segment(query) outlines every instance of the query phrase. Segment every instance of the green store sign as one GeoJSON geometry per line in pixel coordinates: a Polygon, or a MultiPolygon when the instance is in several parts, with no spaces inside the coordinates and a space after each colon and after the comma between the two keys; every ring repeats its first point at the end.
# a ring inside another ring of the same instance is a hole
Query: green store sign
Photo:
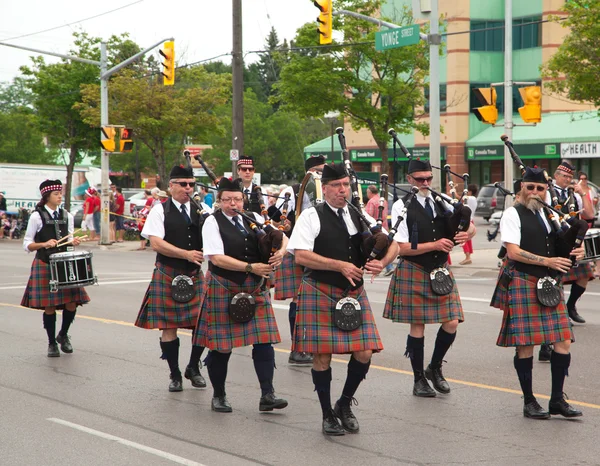
{"type": "MultiPolygon", "coordinates": [[[[539,158],[556,159],[560,159],[559,143],[548,143],[546,144],[528,144],[520,145],[516,148],[517,152],[522,159],[535,159],[539,158]]],[[[504,145],[493,146],[480,146],[466,147],[465,152],[467,161],[487,160],[504,160],[504,145]]]]}
{"type": "MultiPolygon", "coordinates": [[[[381,151],[378,149],[353,149],[349,151],[350,159],[353,162],[379,162],[382,160],[381,155],[381,151]]],[[[323,155],[328,162],[338,162],[342,160],[340,151],[334,151],[332,159],[331,155],[332,155],[331,151],[318,151],[314,152],[304,152],[305,158],[317,155],[323,155]]],[[[417,157],[423,159],[429,159],[430,155],[429,147],[411,147],[407,149],[413,157],[417,157]]],[[[407,161],[408,159],[403,152],[398,149],[397,154],[397,161],[407,161]]],[[[388,162],[392,162],[394,159],[393,149],[389,148],[388,151],[388,162]]],[[[441,148],[441,158],[445,160],[446,154],[446,149],[443,145],[441,148]]]]}

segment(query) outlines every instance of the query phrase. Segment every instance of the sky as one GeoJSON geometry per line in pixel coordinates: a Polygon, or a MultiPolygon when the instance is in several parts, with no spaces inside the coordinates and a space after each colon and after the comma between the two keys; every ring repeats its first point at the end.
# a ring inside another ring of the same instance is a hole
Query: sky
{"type": "MultiPolygon", "coordinates": [[[[178,66],[211,58],[232,51],[231,0],[105,0],[101,3],[87,0],[3,0],[0,18],[0,42],[65,54],[73,47],[72,32],[83,31],[94,37],[107,38],[127,32],[132,40],[144,49],[167,37],[175,37],[176,61],[178,66]]],[[[315,21],[319,13],[310,0],[243,0],[243,48],[244,52],[264,49],[265,39],[272,26],[276,29],[280,41],[293,39],[297,29],[305,23],[315,21]]],[[[19,67],[31,64],[30,56],[39,54],[0,45],[0,82],[7,82],[20,75],[19,67]]],[[[250,63],[258,60],[258,54],[247,54],[244,61],[250,63]]],[[[59,61],[59,58],[45,56],[47,62],[59,61]]],[[[219,59],[230,64],[230,57],[226,56],[219,59]]],[[[159,59],[157,48],[152,53],[159,59]]]]}

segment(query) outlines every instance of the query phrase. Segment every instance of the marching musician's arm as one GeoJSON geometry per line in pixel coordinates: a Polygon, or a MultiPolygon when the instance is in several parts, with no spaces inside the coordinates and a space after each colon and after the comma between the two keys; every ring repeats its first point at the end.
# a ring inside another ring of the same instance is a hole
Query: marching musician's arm
{"type": "Polygon", "coordinates": [[[186,260],[200,266],[203,260],[203,255],[202,251],[190,250],[185,250],[177,247],[157,236],[150,235],[149,238],[153,250],[165,256],[186,260]]]}
{"type": "Polygon", "coordinates": [[[419,255],[430,252],[435,250],[439,250],[437,246],[438,242],[444,240],[448,241],[451,243],[453,242],[444,238],[444,239],[433,242],[421,243],[417,243],[417,249],[411,249],[411,242],[398,242],[399,248],[399,256],[414,256],[419,255]]]}
{"type": "Polygon", "coordinates": [[[296,264],[315,270],[323,270],[340,272],[343,266],[349,264],[349,262],[342,261],[325,257],[318,254],[312,251],[297,249],[294,252],[296,264]]]}
{"type": "Polygon", "coordinates": [[[389,245],[388,250],[385,256],[381,260],[382,263],[384,267],[385,267],[394,261],[395,259],[399,254],[399,249],[398,244],[396,241],[392,241],[389,245]]]}

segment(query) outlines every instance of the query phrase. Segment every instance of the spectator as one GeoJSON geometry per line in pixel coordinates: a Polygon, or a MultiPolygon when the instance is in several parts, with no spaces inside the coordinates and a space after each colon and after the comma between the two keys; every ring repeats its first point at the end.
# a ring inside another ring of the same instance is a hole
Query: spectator
{"type": "Polygon", "coordinates": [[[109,213],[110,211],[109,220],[109,227],[110,237],[109,239],[112,244],[116,241],[116,218],[115,214],[117,207],[116,200],[114,195],[112,191],[109,194],[109,213]]]}
{"type": "Polygon", "coordinates": [[[6,237],[10,237],[10,232],[11,224],[6,213],[2,213],[1,215],[0,213],[0,226],[1,230],[0,232],[0,236],[3,240],[6,237]]]}
{"type": "Polygon", "coordinates": [[[151,206],[157,205],[157,204],[161,202],[158,195],[160,191],[160,189],[156,187],[155,187],[151,189],[152,202],[151,206]]]}
{"type": "Polygon", "coordinates": [[[90,241],[94,241],[96,238],[96,232],[94,224],[95,191],[96,191],[93,187],[89,187],[85,192],[86,198],[83,205],[83,213],[82,230],[89,232],[90,241]]]}
{"type": "Polygon", "coordinates": [[[116,234],[116,242],[124,242],[124,230],[125,232],[124,221],[125,200],[122,191],[122,187],[116,187],[116,194],[115,198],[116,208],[115,212],[116,216],[115,222],[116,234]]]}
{"type": "MultiPolygon", "coordinates": [[[[477,202],[476,195],[478,191],[478,186],[475,184],[469,184],[467,188],[468,190],[468,195],[466,199],[466,204],[471,210],[472,214],[472,218],[475,211],[477,207],[477,202]]],[[[471,239],[464,243],[462,247],[465,254],[465,259],[458,264],[462,265],[467,265],[472,264],[471,255],[473,252],[473,248],[472,241],[471,239]]]]}
{"type": "MultiPolygon", "coordinates": [[[[378,216],[378,210],[380,199],[379,190],[376,185],[369,185],[367,188],[367,195],[368,201],[365,207],[365,212],[376,220],[378,216]]],[[[384,207],[383,214],[387,219],[388,205],[387,200],[384,200],[384,207]]]]}
{"type": "Polygon", "coordinates": [[[212,193],[210,192],[209,188],[205,186],[201,186],[201,194],[203,198],[203,202],[212,208],[213,206],[214,201],[214,197],[212,193]]]}
{"type": "Polygon", "coordinates": [[[598,208],[598,194],[593,187],[588,185],[588,175],[584,172],[579,172],[579,183],[582,189],[582,198],[587,197],[592,205],[594,217],[590,218],[583,218],[588,224],[590,228],[593,228],[594,222],[594,218],[598,208]]]}
{"type": "Polygon", "coordinates": [[[101,242],[101,231],[100,227],[101,213],[101,202],[100,193],[96,190],[94,190],[93,197],[94,202],[93,207],[93,222],[94,228],[98,235],[98,241],[101,242]]]}
{"type": "Polygon", "coordinates": [[[154,201],[154,198],[150,190],[145,190],[144,192],[147,198],[146,201],[144,208],[145,206],[149,211],[154,201]]]}
{"type": "Polygon", "coordinates": [[[0,191],[0,211],[7,211],[7,204],[4,191],[0,191]]]}
{"type": "Polygon", "coordinates": [[[16,216],[13,215],[11,221],[11,225],[9,233],[10,239],[18,239],[18,235],[15,234],[16,230],[17,230],[18,224],[16,216]]]}
{"type": "Polygon", "coordinates": [[[157,195],[158,198],[161,203],[162,203],[166,202],[169,196],[170,195],[166,192],[162,190],[160,190],[157,195]]]}

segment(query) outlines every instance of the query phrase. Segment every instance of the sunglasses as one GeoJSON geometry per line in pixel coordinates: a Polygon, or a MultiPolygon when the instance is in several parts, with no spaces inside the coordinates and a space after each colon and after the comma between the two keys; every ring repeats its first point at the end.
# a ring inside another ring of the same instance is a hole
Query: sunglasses
{"type": "Polygon", "coordinates": [[[184,188],[187,186],[191,187],[189,188],[194,188],[196,185],[196,183],[194,182],[176,181],[176,183],[174,180],[173,184],[177,184],[182,187],[184,188]]]}
{"type": "Polygon", "coordinates": [[[237,170],[244,172],[253,172],[255,169],[252,167],[241,167],[237,170]]]}
{"type": "Polygon", "coordinates": [[[414,180],[420,183],[426,182],[424,181],[430,182],[433,180],[433,176],[429,176],[431,177],[412,177],[414,180]]]}
{"type": "Polygon", "coordinates": [[[538,192],[542,192],[546,190],[546,186],[532,185],[526,185],[525,187],[528,191],[532,191],[536,190],[538,192]]]}

